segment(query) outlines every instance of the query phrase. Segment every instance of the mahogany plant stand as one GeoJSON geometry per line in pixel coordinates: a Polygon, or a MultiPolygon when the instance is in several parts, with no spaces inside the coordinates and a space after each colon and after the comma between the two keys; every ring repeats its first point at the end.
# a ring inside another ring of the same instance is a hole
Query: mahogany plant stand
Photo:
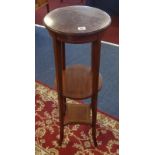
{"type": "Polygon", "coordinates": [[[61,145],[63,140],[64,134],[64,126],[68,124],[73,124],[78,123],[87,124],[92,126],[92,136],[95,146],[97,146],[96,137],[96,127],[97,105],[97,100],[98,92],[101,88],[102,84],[102,78],[99,72],[100,58],[101,38],[102,34],[106,28],[110,25],[111,19],[109,15],[105,12],[96,8],[85,6],[69,6],[56,9],[47,14],[44,19],[44,23],[49,33],[53,39],[54,53],[55,61],[56,79],[55,84],[57,88],[58,94],[59,111],[60,131],[60,136],[59,145],[61,145]],[[65,43],[71,43],[76,44],[87,43],[91,41],[91,66],[87,67],[83,65],[75,65],[66,67],[65,60],[65,43]],[[66,103],[66,98],[77,99],[82,99],[91,98],[91,104],[74,104],[66,103]]]}

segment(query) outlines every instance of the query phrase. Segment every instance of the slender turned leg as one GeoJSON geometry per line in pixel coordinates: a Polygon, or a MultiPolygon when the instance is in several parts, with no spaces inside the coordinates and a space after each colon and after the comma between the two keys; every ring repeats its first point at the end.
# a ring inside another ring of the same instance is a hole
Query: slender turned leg
{"type": "Polygon", "coordinates": [[[64,71],[66,67],[65,58],[65,43],[63,42],[61,42],[61,49],[62,63],[62,68],[64,71]]]}
{"type": "Polygon", "coordinates": [[[63,91],[62,84],[62,65],[61,61],[62,63],[61,50],[61,42],[55,39],[55,38],[53,39],[54,47],[55,62],[56,74],[57,87],[58,95],[59,109],[59,113],[60,129],[60,138],[59,145],[61,145],[63,140],[64,134],[64,123],[63,108],[64,107],[63,105],[64,103],[63,104],[64,99],[63,101],[62,89],[63,91]]]}
{"type": "Polygon", "coordinates": [[[97,105],[98,89],[99,73],[100,57],[100,50],[101,44],[100,40],[99,40],[92,42],[92,57],[91,59],[92,63],[91,61],[92,75],[92,95],[93,93],[91,100],[92,116],[92,135],[95,147],[97,146],[96,135],[96,125],[97,109],[97,105]]]}
{"type": "MultiPolygon", "coordinates": [[[[61,42],[61,54],[62,68],[63,72],[66,68],[65,55],[65,43],[63,42],[61,42]]],[[[63,109],[63,113],[65,116],[66,108],[66,97],[63,97],[63,104],[64,102],[63,106],[64,105],[63,109]]]]}

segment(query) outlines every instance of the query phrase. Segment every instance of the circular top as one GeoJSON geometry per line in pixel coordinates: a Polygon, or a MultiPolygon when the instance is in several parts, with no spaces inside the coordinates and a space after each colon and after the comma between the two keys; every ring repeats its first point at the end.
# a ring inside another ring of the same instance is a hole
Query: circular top
{"type": "Polygon", "coordinates": [[[91,7],[85,6],[66,6],[68,7],[64,7],[56,9],[50,12],[45,16],[44,21],[45,26],[52,31],[56,33],[63,34],[74,35],[78,35],[91,34],[102,31],[104,29],[110,25],[111,21],[111,19],[109,15],[105,12],[99,9],[91,7]]]}

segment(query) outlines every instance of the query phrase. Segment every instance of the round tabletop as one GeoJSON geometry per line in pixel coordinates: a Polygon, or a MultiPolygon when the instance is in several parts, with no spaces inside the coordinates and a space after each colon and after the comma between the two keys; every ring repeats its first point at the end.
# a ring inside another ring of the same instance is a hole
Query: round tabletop
{"type": "Polygon", "coordinates": [[[99,32],[103,30],[110,25],[111,21],[111,19],[109,15],[105,12],[99,9],[87,6],[68,6],[66,7],[58,8],[50,12],[45,16],[44,21],[45,26],[53,32],[57,33],[58,34],[72,35],[74,36],[78,35],[93,34],[99,32]]]}

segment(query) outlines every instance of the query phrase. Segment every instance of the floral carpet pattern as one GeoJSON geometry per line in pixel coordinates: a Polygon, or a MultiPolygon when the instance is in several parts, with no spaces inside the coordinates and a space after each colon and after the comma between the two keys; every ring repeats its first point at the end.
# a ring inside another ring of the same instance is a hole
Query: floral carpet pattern
{"type": "MultiPolygon", "coordinates": [[[[39,82],[36,82],[36,86],[35,91],[36,91],[35,98],[35,129],[36,155],[118,155],[119,153],[118,148],[119,150],[119,123],[118,121],[103,113],[99,112],[97,114],[97,125],[96,130],[98,147],[94,147],[92,138],[91,133],[91,127],[86,125],[78,125],[80,124],[72,125],[68,125],[64,127],[64,139],[61,148],[58,144],[59,136],[59,114],[58,107],[57,92],[44,85],[39,82]]],[[[72,100],[68,99],[67,103],[82,104],[77,101],[72,100]]]]}

